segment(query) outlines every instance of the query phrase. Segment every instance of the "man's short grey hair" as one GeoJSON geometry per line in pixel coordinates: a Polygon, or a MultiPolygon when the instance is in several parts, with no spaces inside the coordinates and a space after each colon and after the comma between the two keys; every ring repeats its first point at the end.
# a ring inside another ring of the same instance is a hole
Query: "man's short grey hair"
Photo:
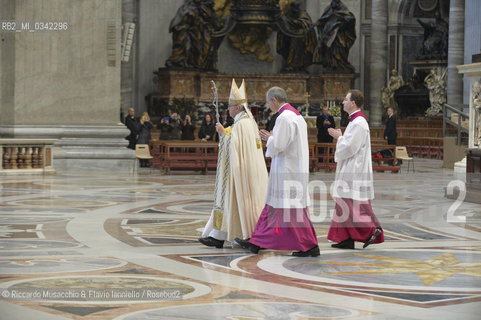
{"type": "Polygon", "coordinates": [[[279,102],[287,102],[287,95],[284,89],[283,89],[279,87],[271,87],[267,92],[267,100],[269,101],[273,99],[274,97],[279,102]]]}

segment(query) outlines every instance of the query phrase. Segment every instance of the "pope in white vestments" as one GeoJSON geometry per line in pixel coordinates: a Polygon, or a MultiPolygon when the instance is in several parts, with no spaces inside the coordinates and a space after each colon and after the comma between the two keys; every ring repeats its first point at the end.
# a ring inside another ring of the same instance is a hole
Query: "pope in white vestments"
{"type": "Polygon", "coordinates": [[[219,123],[216,124],[216,129],[219,134],[219,149],[214,198],[214,206],[209,219],[203,231],[202,238],[197,239],[204,245],[222,248],[225,241],[231,241],[237,237],[250,238],[263,207],[267,184],[268,176],[258,127],[248,107],[244,80],[239,88],[233,79],[231,90],[228,109],[230,116],[234,119],[234,123],[231,127],[225,128],[219,123]]]}
{"type": "Polygon", "coordinates": [[[330,135],[337,139],[335,155],[335,160],[337,164],[335,181],[332,191],[336,204],[327,239],[336,242],[332,247],[344,249],[354,249],[354,241],[364,242],[364,248],[373,243],[379,243],[384,241],[384,236],[380,224],[371,207],[371,201],[374,197],[372,162],[369,125],[360,108],[364,102],[364,98],[360,90],[350,90],[343,102],[344,109],[350,116],[350,121],[343,135],[340,129],[328,129],[330,135]]]}
{"type": "Polygon", "coordinates": [[[251,239],[234,239],[237,243],[255,253],[262,248],[281,250],[300,250],[293,253],[294,256],[319,256],[319,251],[317,237],[310,218],[308,206],[309,202],[308,186],[309,178],[309,151],[307,131],[307,125],[304,119],[297,110],[287,103],[287,97],[285,91],[278,87],[273,87],[266,93],[266,101],[272,111],[279,113],[272,133],[262,129],[260,133],[262,139],[267,141],[266,157],[272,157],[268,188],[266,195],[265,205],[251,239]]]}

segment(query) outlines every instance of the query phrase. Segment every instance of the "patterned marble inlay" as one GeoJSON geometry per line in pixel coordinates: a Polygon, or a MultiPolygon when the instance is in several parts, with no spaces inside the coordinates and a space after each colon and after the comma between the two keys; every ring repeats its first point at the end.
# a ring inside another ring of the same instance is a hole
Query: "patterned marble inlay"
{"type": "Polygon", "coordinates": [[[262,260],[258,265],[263,269],[274,273],[292,276],[297,278],[327,283],[360,286],[420,289],[426,289],[438,291],[448,290],[459,292],[481,291],[481,253],[461,251],[452,252],[443,250],[436,251],[432,250],[378,250],[374,251],[350,251],[323,253],[317,258],[290,259],[275,257],[262,260]]]}
{"type": "Polygon", "coordinates": [[[52,273],[75,272],[80,272],[113,268],[122,266],[126,264],[125,262],[117,259],[99,258],[41,258],[43,259],[38,259],[11,261],[0,261],[0,269],[2,274],[37,274],[52,273]]]}
{"type": "MultiPolygon", "coordinates": [[[[466,223],[446,221],[446,214],[455,204],[453,200],[445,198],[445,188],[452,180],[462,180],[466,177],[444,168],[442,161],[416,158],[416,175],[404,170],[397,174],[374,173],[375,197],[373,208],[385,231],[385,242],[362,249],[362,243],[356,243],[356,250],[333,249],[327,239],[334,202],[326,192],[312,194],[312,216],[325,216],[325,220],[314,222],[321,252],[319,257],[293,258],[290,251],[261,250],[257,256],[228,242],[220,249],[203,246],[197,240],[211,213],[215,171],[204,175],[193,172],[165,175],[155,169],[135,174],[85,173],[80,174],[32,175],[5,175],[0,178],[0,259],[0,294],[13,288],[91,289],[108,288],[182,288],[183,300],[168,301],[164,300],[148,301],[134,300],[116,301],[95,297],[90,300],[17,300],[6,297],[0,298],[1,319],[198,319],[222,319],[235,320],[276,319],[409,320],[413,319],[460,320],[478,320],[481,300],[481,204],[462,202],[456,209],[456,215],[466,216],[466,223]]],[[[335,173],[319,171],[311,174],[309,179],[323,181],[328,188],[334,180],[335,173]]]]}
{"type": "Polygon", "coordinates": [[[149,311],[140,312],[123,317],[116,318],[116,320],[145,320],[149,319],[168,320],[182,320],[186,319],[207,320],[213,319],[213,314],[217,320],[279,319],[281,320],[300,319],[341,319],[358,315],[356,311],[340,308],[312,304],[290,303],[268,303],[253,302],[249,303],[234,303],[208,304],[165,308],[149,311]]]}
{"type": "MultiPolygon", "coordinates": [[[[134,297],[125,297],[124,299],[112,296],[108,297],[96,297],[95,294],[83,296],[73,300],[68,297],[55,299],[56,303],[62,301],[73,303],[96,303],[100,304],[139,303],[146,303],[156,301],[166,302],[170,299],[156,298],[149,299],[147,296],[140,296],[149,290],[159,292],[163,290],[175,290],[179,291],[181,299],[189,299],[210,293],[211,289],[204,285],[195,282],[176,279],[167,279],[158,277],[136,276],[72,276],[68,277],[56,277],[4,282],[0,284],[0,288],[7,289],[10,293],[14,290],[41,290],[47,288],[52,293],[56,289],[71,290],[77,292],[97,292],[102,292],[109,289],[116,291],[123,292],[130,289],[134,297]]],[[[32,298],[37,301],[52,301],[52,299],[40,296],[32,298]]]]}
{"type": "Polygon", "coordinates": [[[0,250],[9,249],[7,250],[30,249],[52,249],[69,248],[73,248],[82,246],[81,244],[70,242],[55,241],[45,240],[0,240],[0,250]]]}

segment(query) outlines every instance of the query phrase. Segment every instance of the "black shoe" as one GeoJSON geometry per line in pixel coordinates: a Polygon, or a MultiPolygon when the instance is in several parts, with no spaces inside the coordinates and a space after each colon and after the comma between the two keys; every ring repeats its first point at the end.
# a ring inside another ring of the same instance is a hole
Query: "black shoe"
{"type": "Polygon", "coordinates": [[[248,240],[250,239],[244,240],[236,237],[234,240],[234,243],[240,246],[245,249],[250,249],[248,248],[252,245],[251,244],[248,240]]]}
{"type": "Polygon", "coordinates": [[[262,248],[258,246],[249,242],[248,240],[238,239],[240,238],[235,238],[234,241],[236,243],[242,247],[242,248],[247,249],[253,253],[258,255],[258,251],[262,248]]]}
{"type": "Polygon", "coordinates": [[[210,246],[218,248],[223,248],[224,241],[216,239],[212,237],[206,237],[204,238],[198,238],[198,241],[203,244],[207,246],[210,246]]]}
{"type": "Polygon", "coordinates": [[[363,248],[365,248],[374,242],[374,241],[382,232],[380,228],[376,228],[376,229],[373,235],[364,243],[363,248]]]}
{"type": "Polygon", "coordinates": [[[311,249],[307,251],[300,251],[294,252],[293,251],[292,256],[301,257],[306,257],[310,256],[312,257],[316,257],[320,255],[320,251],[318,246],[316,246],[311,249]]]}
{"type": "Polygon", "coordinates": [[[354,240],[349,238],[349,239],[342,241],[338,243],[332,244],[331,247],[343,249],[355,249],[354,240]]]}

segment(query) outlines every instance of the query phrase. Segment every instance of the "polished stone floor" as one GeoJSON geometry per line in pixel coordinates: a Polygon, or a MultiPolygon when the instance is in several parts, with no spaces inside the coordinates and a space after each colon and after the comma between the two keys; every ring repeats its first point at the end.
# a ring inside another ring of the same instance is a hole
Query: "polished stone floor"
{"type": "Polygon", "coordinates": [[[335,173],[316,172],[311,175],[312,199],[311,214],[318,234],[321,256],[314,258],[294,258],[287,252],[266,250],[254,255],[228,245],[221,249],[202,246],[197,241],[212,207],[215,174],[185,173],[161,174],[158,170],[140,169],[135,175],[61,174],[46,176],[0,175],[0,319],[223,319],[242,320],[265,319],[478,319],[481,311],[481,205],[445,199],[445,188],[462,187],[464,178],[442,167],[440,160],[415,159],[416,172],[375,173],[376,198],[373,207],[385,230],[386,242],[363,249],[359,242],[354,250],[335,250],[326,239],[333,202],[327,194],[335,173]]]}

